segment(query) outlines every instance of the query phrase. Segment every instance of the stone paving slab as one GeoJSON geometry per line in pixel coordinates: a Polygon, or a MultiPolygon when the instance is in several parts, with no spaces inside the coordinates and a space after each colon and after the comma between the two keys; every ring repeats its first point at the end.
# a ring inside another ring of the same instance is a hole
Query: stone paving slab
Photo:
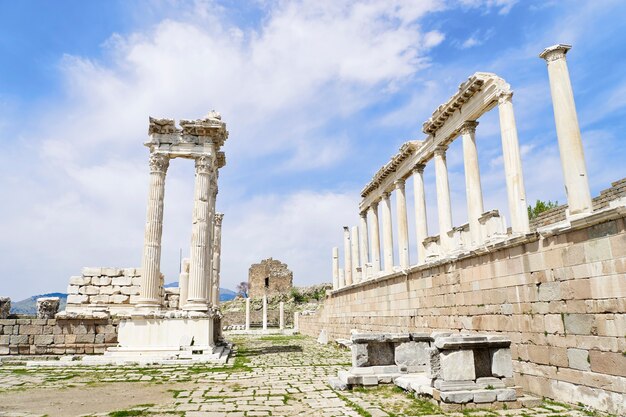
{"type": "Polygon", "coordinates": [[[109,416],[111,412],[125,411],[127,415],[162,417],[207,417],[211,416],[240,417],[267,416],[349,416],[392,417],[396,416],[467,417],[584,417],[590,414],[575,407],[547,402],[540,407],[529,409],[488,411],[470,410],[463,413],[444,413],[428,401],[416,398],[393,386],[335,392],[325,381],[340,370],[350,367],[350,352],[333,345],[319,345],[312,339],[304,336],[260,335],[229,335],[235,343],[235,355],[226,366],[202,365],[167,365],[114,367],[108,366],[74,367],[29,367],[22,363],[5,362],[0,368],[0,417],[109,416]],[[47,395],[58,401],[45,402],[47,395]]]}

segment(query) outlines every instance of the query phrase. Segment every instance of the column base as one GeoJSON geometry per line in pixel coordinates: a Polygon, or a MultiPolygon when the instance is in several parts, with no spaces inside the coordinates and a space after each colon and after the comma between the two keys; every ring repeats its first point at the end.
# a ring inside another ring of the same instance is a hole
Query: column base
{"type": "Polygon", "coordinates": [[[135,305],[134,310],[141,313],[146,313],[157,312],[161,310],[162,306],[160,300],[152,299],[139,299],[135,305]]]}
{"type": "Polygon", "coordinates": [[[184,305],[182,309],[188,311],[208,311],[210,308],[208,301],[209,300],[189,300],[188,299],[187,304],[184,305]]]}

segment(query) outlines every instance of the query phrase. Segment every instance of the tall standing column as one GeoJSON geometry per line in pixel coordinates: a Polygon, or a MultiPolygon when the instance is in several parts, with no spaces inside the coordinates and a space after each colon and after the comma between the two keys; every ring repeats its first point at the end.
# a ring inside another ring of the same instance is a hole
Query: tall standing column
{"type": "Polygon", "coordinates": [[[251,322],[250,317],[250,298],[248,297],[245,302],[245,330],[250,330],[250,326],[251,322]]]}
{"type": "Polygon", "coordinates": [[[151,153],[149,161],[150,169],[150,180],[144,241],[144,248],[142,260],[142,272],[139,298],[136,308],[149,309],[159,309],[161,304],[160,289],[160,265],[162,230],[165,177],[169,164],[169,156],[161,154],[151,153]]]}
{"type": "Polygon", "coordinates": [[[210,157],[202,156],[196,159],[196,178],[194,194],[194,201],[192,233],[188,297],[187,303],[184,307],[185,310],[208,311],[208,301],[207,276],[209,260],[207,252],[211,244],[211,226],[210,222],[211,210],[210,204],[212,163],[210,157]]]}
{"type": "Polygon", "coordinates": [[[462,126],[460,131],[462,138],[465,176],[468,219],[471,240],[474,245],[479,245],[483,243],[481,230],[481,226],[479,220],[484,210],[477,149],[475,138],[475,133],[478,122],[474,121],[467,121],[462,126]]]}
{"type": "Polygon", "coordinates": [[[512,92],[503,92],[498,99],[498,109],[500,124],[503,155],[503,160],[505,172],[507,190],[508,202],[511,220],[511,228],[513,233],[528,233],[530,229],[523,175],[520,151],[512,100],[512,92]]]}
{"type": "Polygon", "coordinates": [[[188,296],[189,272],[189,260],[190,259],[186,258],[182,260],[181,272],[179,276],[179,309],[182,309],[185,304],[186,304],[188,296]]]}
{"type": "Polygon", "coordinates": [[[332,269],[333,285],[333,289],[336,289],[335,290],[340,288],[339,275],[339,251],[338,247],[333,247],[332,252],[332,269]]]}
{"type": "Polygon", "coordinates": [[[423,242],[428,236],[428,232],[427,217],[423,175],[425,167],[423,164],[417,164],[413,169],[414,199],[414,204],[416,224],[416,232],[418,264],[423,264],[425,261],[425,247],[423,246],[423,242]]]}
{"type": "Polygon", "coordinates": [[[573,93],[566,60],[566,53],[571,49],[571,45],[558,44],[545,49],[539,56],[546,60],[547,64],[560,154],[566,192],[570,214],[588,213],[592,212],[592,203],[582,142],[573,93]]]}
{"type": "Polygon", "coordinates": [[[216,200],[218,192],[217,176],[215,171],[211,177],[211,181],[209,199],[209,215],[208,219],[209,229],[209,245],[207,245],[205,254],[206,258],[206,270],[205,274],[206,284],[206,289],[207,293],[206,296],[210,304],[213,304],[214,293],[213,289],[216,281],[214,266],[215,234],[215,214],[216,200]]]}
{"type": "Polygon", "coordinates": [[[371,253],[372,271],[374,274],[378,273],[381,269],[380,252],[380,240],[379,225],[378,206],[378,202],[373,202],[369,209],[371,217],[372,234],[371,235],[371,253]]]}
{"type": "Polygon", "coordinates": [[[410,263],[409,254],[409,244],[408,227],[407,210],[405,188],[405,179],[399,179],[394,182],[396,191],[396,213],[398,218],[397,223],[398,231],[399,261],[401,269],[407,269],[410,263]]]}
{"type": "Polygon", "coordinates": [[[344,275],[345,285],[351,285],[353,281],[352,278],[352,265],[351,252],[350,231],[347,226],[344,226],[344,275]]]}
{"type": "Polygon", "coordinates": [[[447,146],[437,146],[434,152],[436,183],[438,214],[439,233],[441,245],[445,252],[452,250],[449,240],[448,233],[452,228],[452,217],[450,195],[446,157],[447,146]]]}
{"type": "Polygon", "coordinates": [[[359,282],[361,277],[358,269],[361,265],[359,257],[359,231],[357,226],[353,226],[351,229],[351,239],[350,237],[351,245],[352,271],[352,278],[354,283],[359,282]]]}
{"type": "Polygon", "coordinates": [[[213,259],[212,265],[213,277],[212,281],[213,285],[212,296],[212,304],[215,306],[219,305],[220,297],[220,283],[221,261],[221,234],[223,215],[222,213],[216,213],[214,219],[213,259]]]}
{"type": "Polygon", "coordinates": [[[285,327],[284,312],[284,302],[281,301],[279,304],[279,327],[282,331],[285,327]]]}
{"type": "Polygon", "coordinates": [[[267,295],[263,295],[263,320],[262,322],[263,326],[263,330],[267,330],[268,319],[267,310],[267,295]]]}
{"type": "Polygon", "coordinates": [[[359,234],[360,238],[359,244],[360,252],[360,257],[362,272],[361,276],[363,281],[367,279],[367,265],[369,262],[368,231],[367,218],[367,212],[361,212],[360,215],[360,230],[359,234]]]}
{"type": "Polygon", "coordinates": [[[384,263],[384,271],[388,273],[393,271],[394,262],[393,251],[393,236],[391,214],[391,208],[390,193],[384,192],[382,199],[382,211],[383,233],[383,241],[384,263]]]}

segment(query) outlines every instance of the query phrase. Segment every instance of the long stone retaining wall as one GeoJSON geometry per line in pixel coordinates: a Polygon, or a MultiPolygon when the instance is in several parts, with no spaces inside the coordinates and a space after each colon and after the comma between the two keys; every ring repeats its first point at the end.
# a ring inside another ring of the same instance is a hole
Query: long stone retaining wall
{"type": "Polygon", "coordinates": [[[5,355],[79,354],[102,354],[106,349],[117,345],[117,329],[119,322],[115,319],[30,319],[0,319],[0,356],[5,355]]]}
{"type": "Polygon", "coordinates": [[[351,330],[379,332],[429,332],[435,330],[448,330],[502,334],[510,338],[516,383],[531,393],[571,403],[581,403],[619,415],[626,414],[626,209],[619,207],[594,214],[570,225],[505,241],[488,248],[488,252],[471,254],[455,259],[446,259],[349,286],[333,291],[317,314],[300,316],[299,332],[316,337],[323,328],[331,338],[349,338],[351,330]]]}

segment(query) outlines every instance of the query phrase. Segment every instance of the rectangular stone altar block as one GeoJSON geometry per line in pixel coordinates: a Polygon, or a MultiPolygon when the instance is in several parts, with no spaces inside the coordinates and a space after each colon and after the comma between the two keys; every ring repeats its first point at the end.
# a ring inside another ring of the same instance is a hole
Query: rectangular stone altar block
{"type": "Polygon", "coordinates": [[[440,362],[442,379],[446,381],[460,381],[475,380],[476,377],[475,373],[474,356],[473,350],[458,350],[454,351],[442,351],[440,354],[440,362]]]}

